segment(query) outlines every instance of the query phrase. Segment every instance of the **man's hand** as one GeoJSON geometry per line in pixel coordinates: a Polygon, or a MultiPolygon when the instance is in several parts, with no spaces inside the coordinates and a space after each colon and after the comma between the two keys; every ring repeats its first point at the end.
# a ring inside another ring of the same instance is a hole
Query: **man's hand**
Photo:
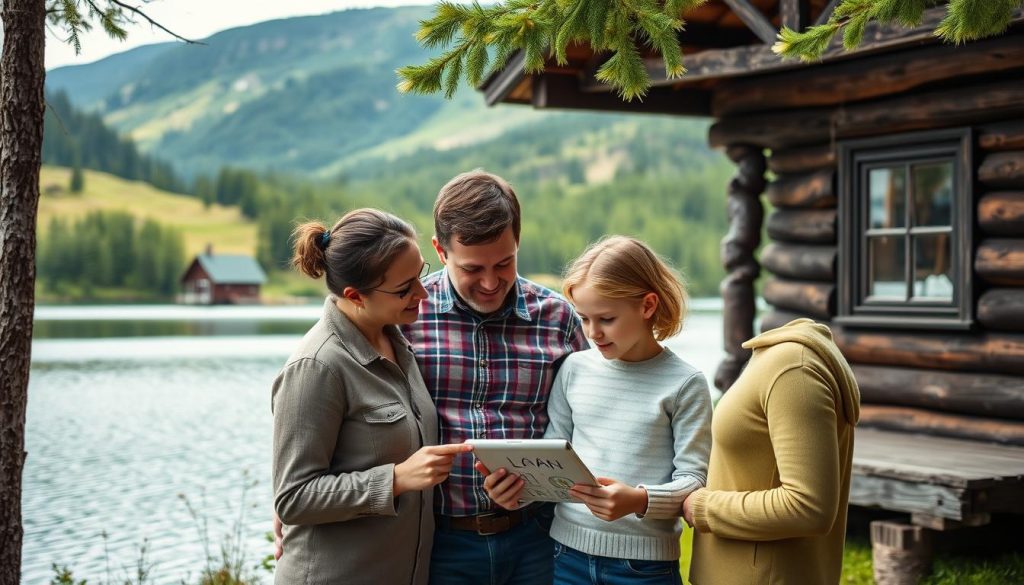
{"type": "Polygon", "coordinates": [[[275,512],[273,516],[274,551],[274,555],[275,561],[280,559],[283,553],[283,524],[276,512],[275,512]]]}
{"type": "Polygon", "coordinates": [[[610,478],[598,477],[599,487],[576,484],[569,491],[571,496],[583,502],[594,515],[602,520],[613,521],[630,514],[642,514],[646,511],[648,503],[647,492],[643,488],[633,487],[610,478]]]}
{"type": "Polygon", "coordinates": [[[504,468],[500,468],[492,474],[483,463],[478,460],[474,466],[479,473],[485,476],[484,488],[490,498],[501,507],[508,510],[518,510],[521,506],[519,499],[526,482],[517,475],[508,473],[504,468]]]}
{"type": "Polygon", "coordinates": [[[430,488],[444,481],[448,476],[452,468],[454,457],[459,454],[472,451],[472,446],[467,444],[448,444],[442,445],[422,447],[407,459],[395,466],[393,494],[396,497],[405,492],[422,490],[430,488]]]}

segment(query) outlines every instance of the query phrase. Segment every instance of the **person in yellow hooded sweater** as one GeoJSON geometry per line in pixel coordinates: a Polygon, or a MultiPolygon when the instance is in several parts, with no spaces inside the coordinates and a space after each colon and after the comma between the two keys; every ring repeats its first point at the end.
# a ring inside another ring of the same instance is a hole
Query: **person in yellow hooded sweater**
{"type": "Polygon", "coordinates": [[[808,319],[798,319],[743,343],[754,351],[746,369],[717,405],[712,422],[713,442],[706,487],[693,492],[683,503],[683,516],[695,529],[690,578],[692,585],[827,585],[840,583],[845,536],[855,425],[859,417],[860,395],[853,373],[833,341],[829,328],[808,319]]]}

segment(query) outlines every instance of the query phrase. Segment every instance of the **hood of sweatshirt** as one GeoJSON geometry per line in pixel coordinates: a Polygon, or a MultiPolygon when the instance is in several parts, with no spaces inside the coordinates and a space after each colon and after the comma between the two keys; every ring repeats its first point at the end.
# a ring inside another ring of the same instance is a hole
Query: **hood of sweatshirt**
{"type": "Polygon", "coordinates": [[[860,404],[860,392],[852,371],[847,361],[834,342],[829,328],[810,319],[803,318],[794,320],[783,326],[763,333],[743,343],[742,347],[754,350],[788,342],[794,342],[804,345],[820,357],[836,381],[838,397],[842,405],[844,418],[852,425],[856,424],[859,418],[860,404]]]}

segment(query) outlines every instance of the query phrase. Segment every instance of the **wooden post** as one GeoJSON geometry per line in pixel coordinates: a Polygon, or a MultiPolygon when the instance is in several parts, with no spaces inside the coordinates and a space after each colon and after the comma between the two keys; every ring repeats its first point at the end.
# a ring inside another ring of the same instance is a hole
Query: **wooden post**
{"type": "Polygon", "coordinates": [[[724,305],[723,310],[724,348],[727,355],[716,371],[715,386],[724,391],[733,384],[750,355],[750,351],[742,348],[740,344],[754,336],[755,297],[754,282],[761,270],[754,256],[754,251],[759,245],[763,219],[763,208],[760,198],[765,186],[766,159],[762,148],[751,145],[730,145],[725,153],[738,167],[738,172],[730,182],[728,189],[728,213],[731,228],[721,243],[721,258],[727,274],[720,287],[724,305]]]}
{"type": "Polygon", "coordinates": [[[922,578],[930,572],[932,557],[932,549],[930,535],[925,528],[889,521],[873,521],[870,525],[873,556],[874,578],[877,585],[917,585],[922,578]]]}

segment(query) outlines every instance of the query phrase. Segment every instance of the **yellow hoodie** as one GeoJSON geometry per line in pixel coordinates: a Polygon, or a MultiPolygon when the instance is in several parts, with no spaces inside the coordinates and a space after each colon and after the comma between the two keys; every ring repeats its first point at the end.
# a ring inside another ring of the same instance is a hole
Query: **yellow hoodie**
{"type": "Polygon", "coordinates": [[[743,346],[754,350],[750,361],[736,383],[727,391],[715,410],[712,426],[713,442],[706,488],[695,492],[691,501],[696,531],[690,577],[693,585],[809,585],[838,583],[840,578],[850,483],[854,428],[859,416],[859,391],[851,369],[835,345],[828,327],[806,319],[799,319],[747,341],[743,346]]]}

